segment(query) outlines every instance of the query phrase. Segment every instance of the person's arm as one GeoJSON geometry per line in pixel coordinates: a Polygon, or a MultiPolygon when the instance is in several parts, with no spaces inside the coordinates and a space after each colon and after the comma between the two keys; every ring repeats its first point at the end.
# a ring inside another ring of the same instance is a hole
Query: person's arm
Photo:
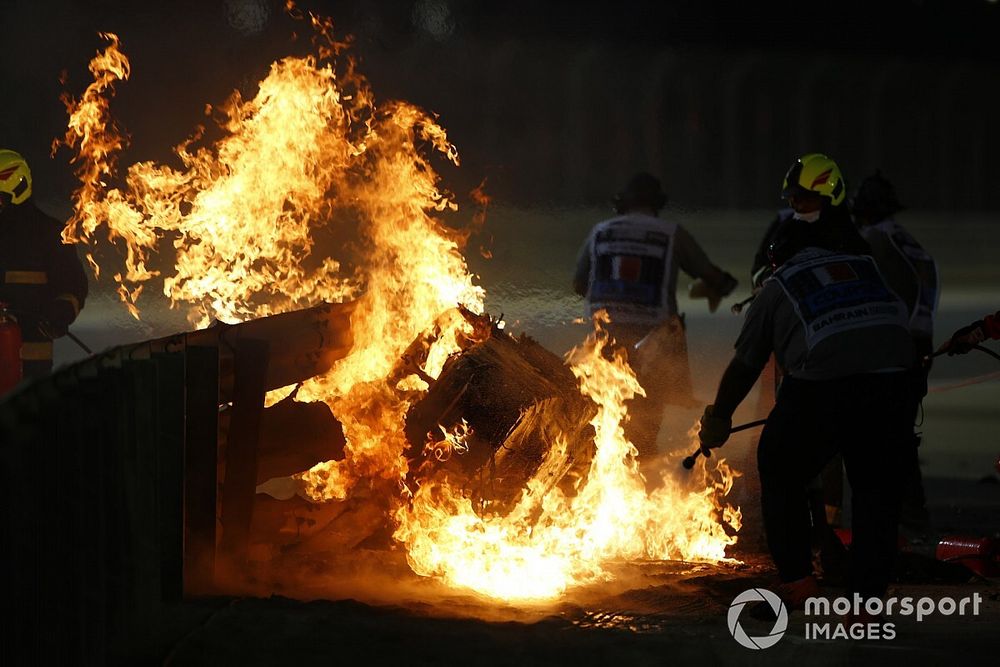
{"type": "Polygon", "coordinates": [[[736,353],[724,373],[719,385],[714,403],[706,407],[700,423],[699,438],[705,450],[723,445],[728,439],[732,423],[732,414],[749,393],[770,357],[773,347],[773,326],[774,300],[780,296],[774,291],[781,289],[772,283],[765,286],[749,308],[743,328],[736,343],[736,353]]]}
{"type": "Polygon", "coordinates": [[[740,404],[750,392],[761,373],[762,369],[748,366],[737,357],[734,357],[722,376],[713,406],[713,414],[730,418],[740,404]]]}
{"type": "Polygon", "coordinates": [[[694,278],[701,279],[717,298],[721,298],[730,294],[739,282],[730,274],[722,270],[711,262],[704,251],[694,238],[682,227],[678,225],[675,236],[675,256],[681,269],[686,273],[694,278]]]}
{"type": "Polygon", "coordinates": [[[756,382],[762,369],[749,367],[737,357],[734,357],[722,376],[714,403],[706,407],[700,422],[699,438],[704,450],[722,446],[728,439],[732,426],[732,416],[738,406],[746,397],[756,382]]]}
{"type": "Polygon", "coordinates": [[[981,342],[987,339],[1000,339],[1000,311],[994,314],[986,316],[982,319],[972,323],[954,332],[948,341],[941,345],[937,353],[947,352],[950,357],[956,354],[966,354],[981,342]]]}
{"type": "Polygon", "coordinates": [[[576,261],[576,267],[573,282],[573,289],[575,293],[585,297],[587,294],[589,286],[591,266],[591,240],[589,236],[579,250],[576,261]]]}

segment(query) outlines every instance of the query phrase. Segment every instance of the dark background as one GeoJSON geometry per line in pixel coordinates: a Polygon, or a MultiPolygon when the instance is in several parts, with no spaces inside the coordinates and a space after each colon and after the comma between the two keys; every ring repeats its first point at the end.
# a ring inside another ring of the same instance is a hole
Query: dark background
{"type": "MultiPolygon", "coordinates": [[[[741,279],[733,300],[746,296],[751,257],[777,206],[781,180],[790,163],[802,152],[826,151],[839,161],[850,184],[880,166],[896,183],[909,210],[900,219],[939,261],[944,286],[936,339],[996,309],[998,222],[1000,71],[1000,6],[981,0],[795,3],[474,0],[302,1],[303,6],[331,15],[344,32],[356,35],[355,52],[379,99],[403,98],[436,113],[461,152],[462,167],[439,166],[444,183],[461,197],[459,217],[471,215],[465,193],[488,176],[487,190],[495,199],[481,243],[491,249],[493,260],[465,253],[488,293],[487,309],[559,353],[585,337],[590,327],[571,324],[585,309],[570,289],[575,253],[593,224],[610,214],[609,198],[636,169],[648,169],[661,176],[673,200],[666,214],[688,226],[713,261],[741,279]]],[[[250,97],[276,57],[309,52],[308,28],[287,16],[277,0],[214,0],[165,2],[0,0],[0,144],[24,151],[35,170],[37,199],[51,212],[67,216],[74,182],[65,149],[49,160],[49,144],[66,129],[60,73],[77,96],[91,79],[86,64],[105,43],[96,32],[117,31],[133,66],[131,80],[120,85],[111,109],[133,140],[121,161],[172,160],[171,149],[205,121],[204,104],[224,101],[236,87],[250,97]]],[[[929,398],[922,455],[935,475],[975,477],[996,458],[995,382],[929,398]]],[[[185,308],[169,309],[156,283],[143,293],[141,323],[127,315],[105,270],[73,330],[95,350],[188,329],[185,308]]],[[[713,314],[681,293],[697,390],[709,399],[742,322],[728,313],[729,301],[713,314]]],[[[938,362],[932,382],[950,382],[991,371],[985,354],[938,362]]],[[[73,343],[61,338],[56,347],[57,364],[85,356],[73,343]]]]}
{"type": "MultiPolygon", "coordinates": [[[[379,98],[404,98],[439,114],[463,158],[463,168],[443,174],[453,190],[470,188],[487,175],[493,196],[516,205],[572,205],[602,203],[638,168],[660,174],[676,204],[700,207],[774,207],[783,172],[799,153],[825,151],[840,162],[850,185],[877,167],[895,181],[909,207],[939,211],[997,209],[994,184],[1000,181],[1000,132],[994,119],[1000,107],[1000,5],[984,0],[786,3],[672,2],[592,2],[505,0],[315,1],[299,4],[333,17],[339,28],[356,36],[356,52],[379,98]]],[[[48,145],[66,126],[59,77],[66,70],[69,90],[78,95],[89,80],[87,61],[104,44],[97,31],[117,31],[133,64],[132,80],[120,86],[112,110],[133,140],[122,161],[170,158],[170,149],[204,119],[204,104],[221,102],[236,87],[251,96],[273,58],[307,51],[307,30],[272,0],[226,0],[163,2],[1,0],[4,53],[0,60],[0,144],[23,151],[35,169],[37,196],[52,208],[63,207],[73,186],[66,150],[48,160],[48,145]]]]}

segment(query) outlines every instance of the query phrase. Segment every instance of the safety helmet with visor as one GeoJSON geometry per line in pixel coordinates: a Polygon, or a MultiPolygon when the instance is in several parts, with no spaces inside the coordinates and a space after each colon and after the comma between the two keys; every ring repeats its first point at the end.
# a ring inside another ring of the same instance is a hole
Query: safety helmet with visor
{"type": "Polygon", "coordinates": [[[834,206],[840,205],[845,199],[846,189],[840,169],[835,161],[822,153],[812,153],[801,156],[787,171],[782,187],[781,196],[794,202],[794,198],[821,197],[834,206]]]}
{"type": "Polygon", "coordinates": [[[0,199],[7,200],[16,205],[21,204],[31,196],[32,188],[31,172],[24,158],[17,152],[7,149],[0,149],[0,199]]]}

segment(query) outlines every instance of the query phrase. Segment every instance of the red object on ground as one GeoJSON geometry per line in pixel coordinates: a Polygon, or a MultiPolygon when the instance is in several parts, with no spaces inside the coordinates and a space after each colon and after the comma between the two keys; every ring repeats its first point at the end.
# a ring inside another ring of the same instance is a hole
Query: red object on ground
{"type": "MultiPolygon", "coordinates": [[[[936,547],[935,556],[937,560],[961,564],[977,574],[989,577],[1000,576],[1000,540],[988,537],[954,536],[946,536],[941,539],[936,547]]],[[[852,540],[852,530],[844,528],[835,528],[835,532],[845,547],[850,547],[852,540]]],[[[905,549],[906,545],[905,541],[901,537],[900,542],[901,549],[905,549]]]]}
{"type": "Polygon", "coordinates": [[[0,395],[4,394],[18,384],[23,376],[23,369],[21,357],[21,349],[22,343],[21,330],[16,320],[7,310],[7,304],[0,302],[0,395]]]}
{"type": "Polygon", "coordinates": [[[995,462],[995,467],[999,475],[1000,473],[1000,455],[998,455],[997,459],[995,462]]]}
{"type": "Polygon", "coordinates": [[[984,317],[984,329],[987,337],[995,340],[1000,339],[1000,311],[997,311],[997,313],[992,315],[988,315],[984,317]]]}
{"type": "Polygon", "coordinates": [[[941,539],[937,547],[935,556],[939,560],[962,564],[974,572],[982,576],[1000,576],[1000,543],[995,539],[987,537],[948,536],[941,539]]]}

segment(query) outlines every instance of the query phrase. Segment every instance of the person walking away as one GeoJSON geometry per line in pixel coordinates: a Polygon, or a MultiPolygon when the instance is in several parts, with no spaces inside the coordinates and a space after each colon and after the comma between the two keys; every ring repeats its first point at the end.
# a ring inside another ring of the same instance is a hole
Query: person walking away
{"type": "Polygon", "coordinates": [[[573,283],[574,290],[585,298],[588,316],[605,310],[610,318],[609,332],[616,342],[627,350],[629,361],[647,395],[632,401],[626,433],[642,456],[656,454],[656,441],[665,405],[694,406],[683,315],[678,312],[676,287],[679,270],[702,281],[711,303],[731,293],[738,283],[735,278],[712,263],[690,233],[677,222],[659,217],[668,200],[658,179],[644,171],[631,178],[624,189],[614,197],[615,216],[599,223],[593,228],[579,251],[573,283]]]}

